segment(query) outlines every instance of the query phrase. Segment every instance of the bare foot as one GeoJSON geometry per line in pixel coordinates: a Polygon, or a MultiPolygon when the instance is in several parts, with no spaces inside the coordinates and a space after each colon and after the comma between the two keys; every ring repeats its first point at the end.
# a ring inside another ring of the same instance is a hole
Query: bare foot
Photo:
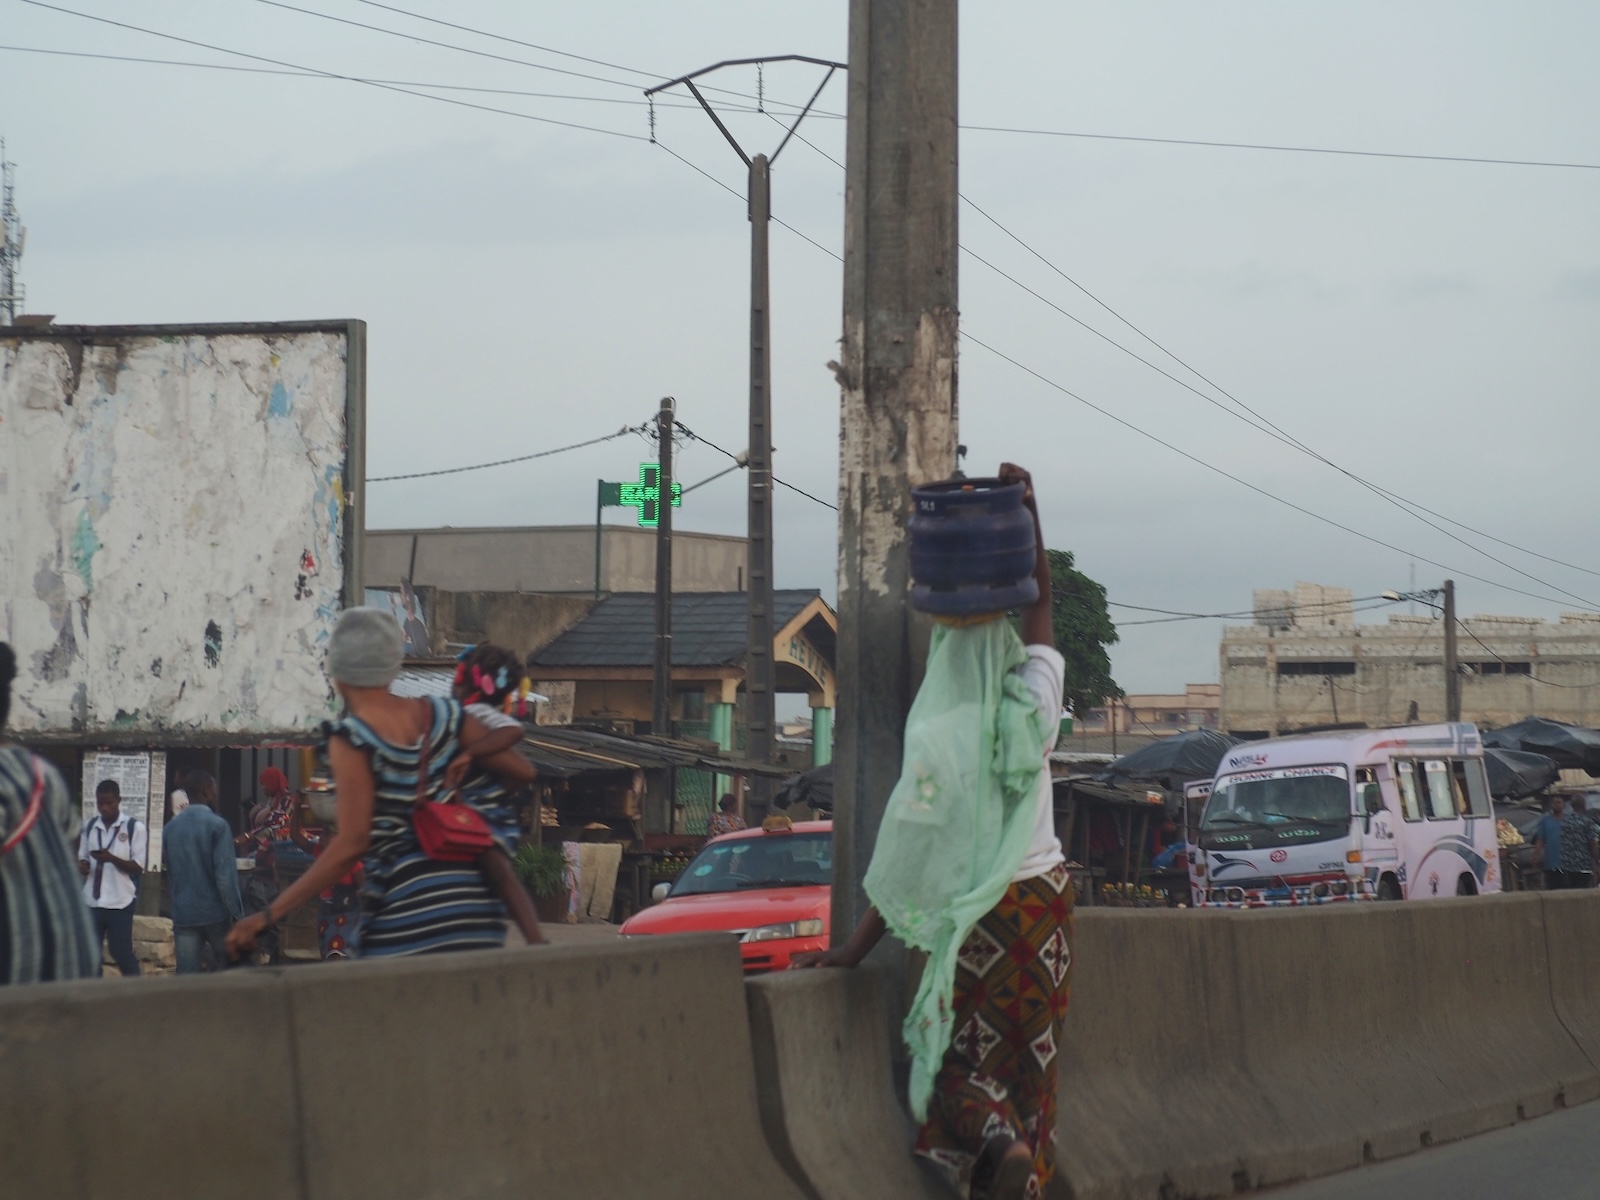
{"type": "Polygon", "coordinates": [[[987,1200],[1023,1200],[1027,1193],[1029,1182],[1034,1178],[1034,1165],[1032,1151],[1025,1142],[1013,1141],[997,1162],[993,1179],[987,1193],[987,1200]]]}

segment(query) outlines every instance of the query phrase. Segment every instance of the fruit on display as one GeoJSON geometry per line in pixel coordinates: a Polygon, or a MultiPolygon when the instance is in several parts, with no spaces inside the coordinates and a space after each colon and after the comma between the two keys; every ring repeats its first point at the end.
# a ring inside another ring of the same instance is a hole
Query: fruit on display
{"type": "Polygon", "coordinates": [[[1501,848],[1511,848],[1524,845],[1525,840],[1522,834],[1506,819],[1502,818],[1496,820],[1497,845],[1501,848]]]}

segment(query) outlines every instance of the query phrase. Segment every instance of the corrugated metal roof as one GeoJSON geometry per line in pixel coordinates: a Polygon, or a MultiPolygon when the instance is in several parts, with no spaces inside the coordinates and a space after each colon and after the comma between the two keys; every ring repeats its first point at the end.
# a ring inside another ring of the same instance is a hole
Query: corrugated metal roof
{"type": "MultiPolygon", "coordinates": [[[[452,693],[455,665],[453,661],[449,665],[405,667],[390,685],[391,693],[404,697],[421,697],[430,696],[449,697],[452,693]]],[[[530,692],[528,699],[530,703],[547,701],[548,697],[536,692],[530,692]]]]}
{"type": "MultiPolygon", "coordinates": [[[[653,662],[654,636],[654,596],[650,593],[624,593],[607,598],[578,623],[532,657],[532,666],[630,667],[647,666],[653,662]]],[[[680,666],[719,666],[739,663],[746,653],[748,595],[744,592],[681,594],[673,596],[673,664],[680,666]]],[[[774,592],[773,631],[778,631],[821,594],[816,589],[779,589],[774,592]]]]}
{"type": "Polygon", "coordinates": [[[694,743],[675,739],[630,737],[571,727],[530,726],[518,748],[543,774],[566,778],[583,773],[672,767],[704,769],[724,773],[748,773],[780,778],[792,773],[786,768],[770,766],[724,756],[694,743]]]}

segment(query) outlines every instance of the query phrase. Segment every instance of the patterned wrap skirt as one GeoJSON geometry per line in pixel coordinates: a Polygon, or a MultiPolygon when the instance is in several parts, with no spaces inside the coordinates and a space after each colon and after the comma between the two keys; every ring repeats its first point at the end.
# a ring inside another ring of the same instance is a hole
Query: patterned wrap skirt
{"type": "Polygon", "coordinates": [[[1070,995],[1073,886],[1067,868],[1058,866],[1045,875],[1013,883],[997,905],[975,927],[960,950],[953,1000],[954,1034],[935,1082],[926,1120],[919,1132],[915,1152],[931,1161],[966,1195],[980,1151],[996,1136],[1025,1142],[1033,1150],[1034,1172],[1027,1196],[1041,1197],[1054,1174],[1056,1150],[1057,1046],[1070,995]]]}

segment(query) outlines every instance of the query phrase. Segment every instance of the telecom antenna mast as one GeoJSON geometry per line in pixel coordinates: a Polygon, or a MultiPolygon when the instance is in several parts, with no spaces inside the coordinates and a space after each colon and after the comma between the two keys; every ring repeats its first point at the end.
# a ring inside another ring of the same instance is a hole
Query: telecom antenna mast
{"type": "Polygon", "coordinates": [[[24,249],[26,230],[21,226],[14,199],[14,165],[5,159],[5,141],[0,138],[0,325],[14,325],[24,299],[24,289],[17,279],[17,268],[24,249]]]}

